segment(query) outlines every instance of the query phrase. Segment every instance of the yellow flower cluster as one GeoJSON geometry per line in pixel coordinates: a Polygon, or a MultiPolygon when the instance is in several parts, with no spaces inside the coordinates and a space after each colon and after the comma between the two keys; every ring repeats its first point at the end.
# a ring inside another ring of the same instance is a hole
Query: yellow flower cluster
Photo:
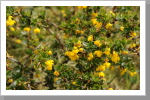
{"type": "Polygon", "coordinates": [[[84,31],[80,30],[76,30],[76,34],[84,34],[84,31]]]}
{"type": "Polygon", "coordinates": [[[65,55],[69,57],[72,61],[74,61],[78,59],[79,59],[78,52],[80,51],[77,49],[78,50],[74,50],[65,52],[65,55]]]}
{"type": "Polygon", "coordinates": [[[57,71],[56,70],[53,74],[56,76],[59,76],[61,74],[57,71]]]}
{"type": "Polygon", "coordinates": [[[25,27],[23,30],[27,32],[29,32],[31,30],[30,27],[25,27]]]}
{"type": "Polygon", "coordinates": [[[86,6],[78,6],[79,9],[84,8],[84,9],[88,7],[86,6]]]}
{"type": "Polygon", "coordinates": [[[92,13],[92,18],[96,18],[98,15],[98,13],[92,13]]]}
{"type": "Polygon", "coordinates": [[[47,60],[45,63],[47,67],[47,70],[52,70],[52,66],[54,63],[54,61],[52,60],[47,60]]]}
{"type": "Polygon", "coordinates": [[[105,48],[105,51],[103,53],[107,55],[110,55],[110,48],[105,48]]]}
{"type": "Polygon", "coordinates": [[[93,59],[94,57],[92,53],[89,53],[88,55],[88,59],[89,61],[93,59]]]}
{"type": "Polygon", "coordinates": [[[109,68],[111,64],[107,62],[106,61],[103,65],[107,68],[109,68]]]}
{"type": "Polygon", "coordinates": [[[15,24],[16,22],[16,21],[11,19],[14,18],[12,16],[8,16],[8,18],[6,22],[6,26],[11,26],[15,24]]]}
{"type": "Polygon", "coordinates": [[[95,43],[94,44],[99,47],[102,45],[100,41],[98,40],[97,40],[93,42],[95,43]]]}
{"type": "Polygon", "coordinates": [[[97,67],[96,70],[97,71],[105,71],[105,68],[109,68],[111,64],[107,62],[104,63],[104,64],[97,67]]]}
{"type": "Polygon", "coordinates": [[[133,76],[138,73],[134,72],[130,72],[131,73],[128,75],[133,76]]]}
{"type": "Polygon", "coordinates": [[[111,23],[107,23],[109,24],[106,24],[106,29],[111,29],[112,28],[112,24],[111,23]]]}
{"type": "Polygon", "coordinates": [[[93,53],[98,57],[101,57],[103,53],[101,52],[103,51],[98,50],[93,53]]]}
{"type": "Polygon", "coordinates": [[[102,22],[98,22],[97,19],[94,18],[91,20],[94,26],[94,27],[99,28],[101,28],[102,24],[102,22]]]}
{"type": "Polygon", "coordinates": [[[96,69],[96,71],[105,71],[105,66],[103,65],[99,65],[96,69]]]}
{"type": "Polygon", "coordinates": [[[111,60],[116,63],[120,60],[120,57],[119,57],[117,52],[113,51],[113,54],[111,56],[111,60]]]}
{"type": "Polygon", "coordinates": [[[88,37],[88,41],[93,41],[93,35],[91,35],[88,37]]]}
{"type": "Polygon", "coordinates": [[[34,31],[35,35],[37,33],[40,33],[40,29],[39,28],[35,28],[34,31]]]}
{"type": "Polygon", "coordinates": [[[124,68],[120,69],[120,75],[124,75],[125,73],[126,71],[127,73],[127,69],[126,68],[122,69],[124,68]]]}

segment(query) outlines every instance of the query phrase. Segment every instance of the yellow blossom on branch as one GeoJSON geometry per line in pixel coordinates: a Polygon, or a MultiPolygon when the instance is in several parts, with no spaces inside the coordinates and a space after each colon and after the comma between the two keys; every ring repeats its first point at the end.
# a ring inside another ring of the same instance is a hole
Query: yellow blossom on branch
{"type": "Polygon", "coordinates": [[[98,57],[101,57],[103,53],[101,52],[103,51],[98,50],[93,53],[98,57]]]}
{"type": "Polygon", "coordinates": [[[89,61],[93,59],[93,57],[94,57],[92,53],[89,53],[88,55],[88,59],[89,61]]]}
{"type": "Polygon", "coordinates": [[[112,24],[111,23],[107,23],[109,24],[106,24],[106,29],[111,29],[112,28],[112,24]]]}
{"type": "Polygon", "coordinates": [[[94,44],[99,47],[102,45],[99,40],[95,40],[97,41],[94,41],[94,44]]]}
{"type": "Polygon", "coordinates": [[[39,28],[35,28],[34,31],[35,35],[37,33],[40,33],[40,29],[39,28]]]}
{"type": "Polygon", "coordinates": [[[53,74],[56,76],[59,76],[61,74],[57,71],[56,70],[53,74]]]}
{"type": "Polygon", "coordinates": [[[102,72],[100,72],[99,75],[99,77],[104,77],[106,75],[102,72]]]}
{"type": "Polygon", "coordinates": [[[52,55],[52,51],[48,51],[47,53],[48,55],[52,55]]]}
{"type": "Polygon", "coordinates": [[[120,59],[120,58],[117,52],[113,51],[113,54],[111,56],[111,60],[116,63],[121,60],[120,59]]]}
{"type": "Polygon", "coordinates": [[[109,68],[111,64],[107,62],[106,61],[103,65],[107,68],[109,68]]]}
{"type": "Polygon", "coordinates": [[[110,48],[106,48],[104,52],[104,54],[109,55],[110,55],[110,48]]]}
{"type": "Polygon", "coordinates": [[[29,32],[31,29],[28,27],[26,27],[22,30],[29,32]]]}
{"type": "Polygon", "coordinates": [[[93,41],[93,35],[91,35],[88,37],[88,41],[93,41]]]}

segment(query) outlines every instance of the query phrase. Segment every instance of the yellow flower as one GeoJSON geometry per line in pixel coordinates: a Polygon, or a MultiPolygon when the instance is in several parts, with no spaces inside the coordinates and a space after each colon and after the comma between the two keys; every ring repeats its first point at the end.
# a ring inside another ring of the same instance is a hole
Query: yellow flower
{"type": "Polygon", "coordinates": [[[88,41],[93,41],[93,35],[91,35],[88,37],[88,41]]]}
{"type": "Polygon", "coordinates": [[[65,10],[61,10],[61,13],[65,13],[65,10]]]}
{"type": "Polygon", "coordinates": [[[105,71],[105,66],[103,65],[101,65],[97,67],[96,71],[105,71]]]}
{"type": "Polygon", "coordinates": [[[98,16],[98,13],[92,13],[92,18],[94,18],[98,16]]]}
{"type": "Polygon", "coordinates": [[[120,53],[124,54],[128,54],[128,51],[123,51],[120,53]]]}
{"type": "Polygon", "coordinates": [[[102,72],[100,72],[99,75],[99,77],[104,77],[106,75],[102,72]]]}
{"type": "Polygon", "coordinates": [[[74,85],[76,85],[76,82],[74,81],[71,83],[74,85]]]}
{"type": "Polygon", "coordinates": [[[56,76],[59,76],[61,74],[57,71],[56,70],[53,74],[56,76]]]}
{"type": "Polygon", "coordinates": [[[76,18],[76,21],[80,21],[80,19],[76,18]]]}
{"type": "Polygon", "coordinates": [[[107,23],[109,24],[106,24],[106,29],[108,29],[112,28],[112,24],[111,23],[107,23]]]}
{"type": "Polygon", "coordinates": [[[108,12],[113,15],[114,17],[115,15],[115,13],[111,11],[108,12]]]}
{"type": "Polygon", "coordinates": [[[55,64],[54,63],[54,61],[52,60],[47,60],[45,63],[47,66],[55,64]]]}
{"type": "Polygon", "coordinates": [[[34,31],[34,33],[40,33],[40,29],[39,28],[35,28],[34,31]]]}
{"type": "Polygon", "coordinates": [[[102,55],[102,51],[98,50],[93,53],[98,57],[101,57],[102,55]]]}
{"type": "Polygon", "coordinates": [[[88,7],[86,6],[78,6],[79,9],[84,8],[84,9],[88,7]]]}
{"type": "Polygon", "coordinates": [[[74,44],[74,46],[79,47],[81,47],[81,41],[78,41],[78,42],[74,44]]]}
{"type": "Polygon", "coordinates": [[[133,37],[137,35],[135,32],[131,32],[130,35],[131,36],[133,37]]]}
{"type": "Polygon", "coordinates": [[[96,28],[100,28],[102,26],[102,22],[97,22],[95,26],[96,28]]]}
{"type": "Polygon", "coordinates": [[[89,61],[93,59],[93,54],[91,53],[88,54],[88,59],[89,61]]]}
{"type": "Polygon", "coordinates": [[[120,70],[120,75],[124,75],[124,73],[128,70],[125,68],[120,70]]]}
{"type": "Polygon", "coordinates": [[[47,68],[47,70],[52,70],[52,65],[48,65],[47,68]]]}
{"type": "Polygon", "coordinates": [[[108,90],[113,90],[113,88],[109,88],[108,90]]]}
{"type": "Polygon", "coordinates": [[[48,55],[52,55],[52,51],[48,51],[47,53],[48,55]]]}
{"type": "Polygon", "coordinates": [[[65,52],[65,55],[69,57],[72,61],[74,61],[80,58],[79,57],[77,54],[79,51],[78,49],[74,50],[65,52]]]}
{"type": "Polygon", "coordinates": [[[8,83],[12,83],[13,81],[13,79],[8,79],[8,83]]]}
{"type": "Polygon", "coordinates": [[[104,52],[104,54],[109,55],[110,55],[110,48],[106,48],[104,52]]]}
{"type": "Polygon", "coordinates": [[[132,44],[131,43],[130,48],[132,48],[136,47],[136,44],[132,44]]]}
{"type": "Polygon", "coordinates": [[[8,16],[8,18],[6,22],[6,26],[11,26],[15,24],[16,22],[16,21],[11,19],[14,18],[12,16],[8,16]]]}
{"type": "Polygon", "coordinates": [[[91,19],[91,20],[94,26],[97,22],[97,20],[98,19],[95,18],[91,19]]]}
{"type": "Polygon", "coordinates": [[[83,52],[85,50],[83,48],[79,48],[79,52],[83,52]]]}
{"type": "Polygon", "coordinates": [[[95,40],[97,41],[94,41],[94,44],[99,47],[102,45],[99,40],[95,40]]]}
{"type": "Polygon", "coordinates": [[[63,16],[64,17],[68,16],[64,13],[63,16]]]}
{"type": "Polygon", "coordinates": [[[84,34],[84,31],[81,30],[80,33],[83,34],[84,34]]]}
{"type": "Polygon", "coordinates": [[[138,73],[134,72],[130,72],[131,73],[128,75],[133,76],[138,73]]]}
{"type": "Polygon", "coordinates": [[[12,31],[14,31],[16,30],[12,27],[10,27],[11,32],[12,31]]]}
{"type": "Polygon", "coordinates": [[[76,34],[79,34],[81,31],[80,30],[76,30],[76,34]]]}
{"type": "Polygon", "coordinates": [[[39,53],[38,50],[34,50],[33,52],[37,54],[39,53]]]}
{"type": "Polygon", "coordinates": [[[111,64],[107,62],[106,61],[103,65],[107,68],[109,68],[111,64]]]}
{"type": "Polygon", "coordinates": [[[54,83],[55,82],[60,78],[55,77],[54,79],[54,83]]]}
{"type": "Polygon", "coordinates": [[[122,25],[120,28],[121,31],[124,31],[124,27],[122,25]]]}
{"type": "Polygon", "coordinates": [[[22,30],[29,32],[30,30],[30,28],[28,27],[26,27],[22,30]]]}
{"type": "Polygon", "coordinates": [[[120,61],[120,57],[117,55],[119,54],[114,51],[111,57],[111,60],[116,63],[119,61],[120,61]]]}
{"type": "Polygon", "coordinates": [[[20,44],[21,44],[22,41],[20,39],[16,39],[15,42],[15,43],[20,44]]]}

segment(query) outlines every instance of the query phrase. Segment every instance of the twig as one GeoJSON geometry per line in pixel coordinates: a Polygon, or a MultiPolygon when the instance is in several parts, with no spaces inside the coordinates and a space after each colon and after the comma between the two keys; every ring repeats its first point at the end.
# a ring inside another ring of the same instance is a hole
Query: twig
{"type": "Polygon", "coordinates": [[[23,66],[23,64],[15,59],[10,57],[5,57],[7,58],[18,64],[21,64],[19,65],[23,66]]]}

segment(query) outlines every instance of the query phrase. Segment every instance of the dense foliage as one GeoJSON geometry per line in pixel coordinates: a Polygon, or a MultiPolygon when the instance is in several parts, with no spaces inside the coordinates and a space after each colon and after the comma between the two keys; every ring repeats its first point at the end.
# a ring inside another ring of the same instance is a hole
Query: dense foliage
{"type": "Polygon", "coordinates": [[[140,49],[140,30],[139,7],[132,7],[128,6],[124,7],[118,6],[111,7],[93,6],[78,6],[74,7],[70,6],[62,7],[64,6],[52,7],[47,6],[39,7],[36,6],[32,7],[17,7],[7,6],[6,18],[6,22],[7,52],[6,56],[7,62],[7,67],[6,65],[7,73],[6,84],[8,90],[12,89],[13,90],[56,90],[111,90],[115,89],[119,90],[134,89],[139,89],[139,75],[140,71],[139,67],[140,55],[139,53],[140,49]]]}

